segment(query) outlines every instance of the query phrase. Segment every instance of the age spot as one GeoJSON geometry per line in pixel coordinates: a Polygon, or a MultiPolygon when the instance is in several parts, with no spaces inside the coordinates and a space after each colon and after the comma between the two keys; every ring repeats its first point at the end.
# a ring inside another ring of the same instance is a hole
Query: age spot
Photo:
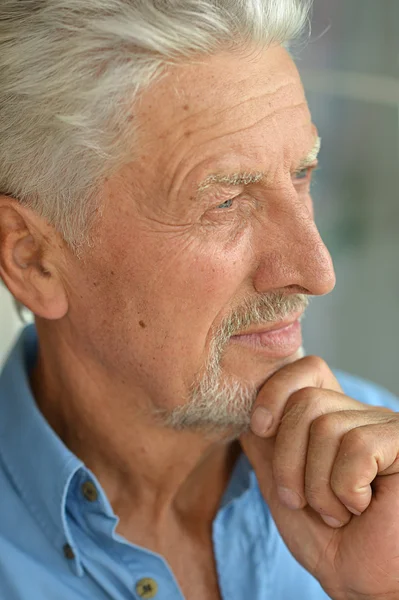
{"type": "Polygon", "coordinates": [[[146,328],[146,325],[144,321],[142,320],[139,321],[139,326],[144,329],[146,328]]]}

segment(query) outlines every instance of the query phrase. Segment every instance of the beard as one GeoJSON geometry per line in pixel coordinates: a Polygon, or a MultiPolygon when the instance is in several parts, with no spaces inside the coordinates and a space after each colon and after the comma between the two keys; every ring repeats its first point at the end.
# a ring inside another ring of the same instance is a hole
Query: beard
{"type": "MultiPolygon", "coordinates": [[[[224,433],[236,438],[249,428],[252,411],[259,390],[253,383],[241,380],[224,372],[222,364],[224,354],[231,337],[243,332],[253,325],[262,325],[283,320],[290,315],[307,308],[309,304],[309,297],[305,295],[265,294],[253,299],[249,299],[223,320],[220,326],[213,334],[208,359],[205,367],[195,378],[190,390],[188,402],[162,414],[162,420],[165,426],[182,431],[202,431],[206,433],[224,433]]],[[[295,356],[296,360],[305,354],[301,348],[295,356]]],[[[293,362],[291,357],[285,362],[293,362]]],[[[270,372],[268,378],[274,373],[270,372]]]]}

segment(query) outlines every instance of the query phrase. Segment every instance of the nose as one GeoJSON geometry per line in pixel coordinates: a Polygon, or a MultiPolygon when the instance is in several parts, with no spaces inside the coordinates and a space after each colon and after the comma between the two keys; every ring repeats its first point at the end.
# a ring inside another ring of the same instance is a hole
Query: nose
{"type": "Polygon", "coordinates": [[[257,268],[254,279],[254,287],[259,293],[287,288],[302,288],[303,292],[312,295],[319,296],[327,294],[333,290],[336,281],[334,269],[330,254],[322,240],[313,218],[310,210],[296,198],[274,213],[272,221],[259,227],[258,238],[255,243],[255,251],[257,255],[257,268]]]}

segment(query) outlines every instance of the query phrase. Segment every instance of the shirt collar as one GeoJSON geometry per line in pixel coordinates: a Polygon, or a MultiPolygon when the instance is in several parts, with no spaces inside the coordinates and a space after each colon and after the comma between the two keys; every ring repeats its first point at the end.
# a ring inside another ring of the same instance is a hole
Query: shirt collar
{"type": "Polygon", "coordinates": [[[220,506],[220,511],[230,504],[237,500],[257,486],[256,476],[246,455],[242,451],[234,467],[230,480],[222,498],[220,506]]]}
{"type": "Polygon", "coordinates": [[[36,331],[33,325],[24,330],[11,353],[0,376],[0,455],[8,472],[22,499],[52,543],[62,552],[67,548],[74,558],[74,568],[77,574],[83,574],[78,551],[74,544],[67,524],[65,505],[70,484],[75,475],[84,465],[75,455],[70,452],[51,428],[36,405],[29,383],[29,374],[35,363],[38,351],[36,331]]]}
{"type": "MultiPolygon", "coordinates": [[[[101,486],[95,477],[73,453],[66,447],[47,422],[37,406],[30,387],[29,374],[36,362],[38,351],[38,342],[34,325],[25,328],[10,355],[0,376],[0,456],[21,497],[46,534],[59,550],[63,551],[66,546],[72,551],[74,572],[79,575],[84,574],[78,550],[68,527],[66,505],[77,495],[73,493],[79,482],[89,478],[94,481],[99,492],[103,512],[111,519],[114,531],[117,520],[101,486]]],[[[243,453],[238,460],[222,500],[219,512],[255,487],[256,478],[247,458],[243,453]]]]}

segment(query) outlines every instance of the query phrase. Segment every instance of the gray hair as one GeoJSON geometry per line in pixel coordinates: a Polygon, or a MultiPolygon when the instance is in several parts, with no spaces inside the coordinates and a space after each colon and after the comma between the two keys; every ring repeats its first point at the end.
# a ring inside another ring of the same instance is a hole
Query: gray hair
{"type": "Polygon", "coordinates": [[[264,46],[273,43],[285,44],[296,38],[306,24],[312,0],[0,0],[0,192],[16,198],[53,224],[71,247],[77,248],[86,241],[90,226],[101,202],[101,190],[104,180],[133,159],[135,135],[131,114],[133,102],[140,90],[149,85],[165,66],[197,55],[215,53],[220,49],[250,42],[264,46]]]}

